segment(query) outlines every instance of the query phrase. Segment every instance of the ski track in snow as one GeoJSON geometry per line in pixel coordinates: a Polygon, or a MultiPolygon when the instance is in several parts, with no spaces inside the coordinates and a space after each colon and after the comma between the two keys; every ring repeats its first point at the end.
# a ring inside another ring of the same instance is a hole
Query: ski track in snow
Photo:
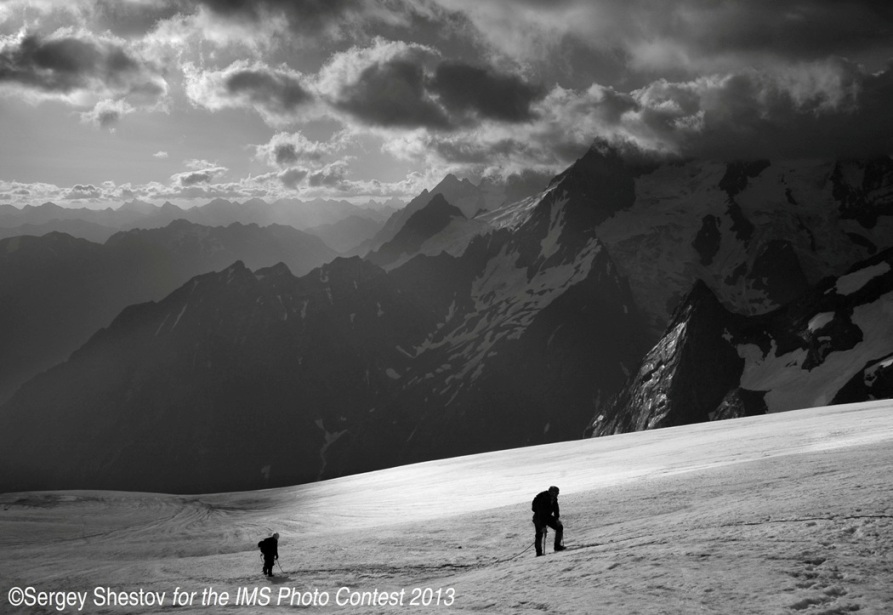
{"type": "Polygon", "coordinates": [[[0,613],[55,613],[54,606],[12,609],[6,593],[14,585],[46,591],[140,590],[166,592],[168,606],[175,588],[198,593],[193,607],[139,608],[86,606],[84,613],[263,613],[295,611],[353,613],[469,613],[820,614],[893,613],[893,490],[888,477],[893,464],[893,402],[887,401],[815,409],[496,452],[414,465],[295,487],[241,493],[188,496],[109,492],[44,492],[0,495],[0,613]],[[553,554],[550,535],[546,558],[533,557],[530,499],[551,484],[559,485],[568,552],[553,554]],[[335,592],[345,586],[357,591],[405,591],[407,603],[414,588],[453,589],[454,603],[428,606],[334,606],[335,592]],[[202,589],[234,593],[241,588],[269,588],[272,605],[206,607],[199,603],[202,589]],[[272,581],[262,578],[256,542],[273,531],[280,532],[280,568],[272,581]],[[329,592],[327,607],[274,606],[281,590],[329,592]]]}

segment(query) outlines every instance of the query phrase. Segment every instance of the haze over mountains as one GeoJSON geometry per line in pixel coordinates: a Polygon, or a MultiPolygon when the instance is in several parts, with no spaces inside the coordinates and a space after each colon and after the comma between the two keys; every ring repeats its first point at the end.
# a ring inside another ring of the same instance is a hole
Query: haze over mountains
{"type": "Polygon", "coordinates": [[[0,455],[10,471],[2,489],[101,488],[199,492],[285,485],[441,457],[648,428],[891,396],[893,289],[893,163],[888,159],[817,162],[634,162],[604,144],[598,144],[536,195],[514,201],[452,176],[393,215],[357,256],[336,258],[303,275],[296,265],[257,267],[244,259],[196,276],[165,297],[127,308],[67,360],[27,383],[0,411],[0,455]],[[58,452],[58,458],[36,458],[29,453],[38,442],[58,452]]]}
{"type": "MultiPolygon", "coordinates": [[[[39,205],[20,208],[0,204],[0,238],[19,235],[41,235],[55,230],[102,243],[117,231],[139,228],[159,228],[181,219],[208,226],[226,226],[235,223],[265,226],[274,224],[290,226],[300,230],[335,224],[353,217],[372,222],[382,223],[403,203],[393,199],[380,204],[371,201],[363,205],[356,205],[346,201],[319,199],[304,201],[297,199],[281,199],[268,203],[261,199],[250,199],[240,203],[220,198],[216,198],[201,206],[184,209],[168,202],[159,206],[143,201],[131,200],[116,208],[96,209],[61,207],[50,202],[39,205]]],[[[357,238],[357,243],[372,234],[357,238]]]]}
{"type": "Polygon", "coordinates": [[[129,305],[162,298],[195,275],[226,267],[235,260],[241,260],[256,268],[282,263],[300,275],[334,258],[336,253],[317,237],[287,226],[276,225],[265,227],[235,223],[225,227],[207,227],[179,219],[163,228],[115,233],[103,245],[56,232],[40,237],[26,236],[0,239],[0,317],[4,334],[0,350],[0,399],[5,399],[27,379],[63,360],[129,305]]]}

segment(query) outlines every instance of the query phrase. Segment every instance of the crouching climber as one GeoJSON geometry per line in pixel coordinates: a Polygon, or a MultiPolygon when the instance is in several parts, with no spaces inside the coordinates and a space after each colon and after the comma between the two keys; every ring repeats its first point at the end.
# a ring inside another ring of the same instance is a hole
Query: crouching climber
{"type": "Polygon", "coordinates": [[[559,493],[559,488],[551,485],[548,490],[540,493],[532,501],[533,521],[535,528],[535,544],[537,556],[543,556],[543,537],[548,526],[555,530],[554,551],[561,551],[565,549],[563,545],[563,526],[561,521],[557,497],[559,493]]]}

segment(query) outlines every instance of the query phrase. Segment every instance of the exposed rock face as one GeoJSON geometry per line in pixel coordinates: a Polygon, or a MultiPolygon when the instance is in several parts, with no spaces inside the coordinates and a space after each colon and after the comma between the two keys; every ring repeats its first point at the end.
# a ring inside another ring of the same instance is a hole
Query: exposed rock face
{"type": "Polygon", "coordinates": [[[597,414],[588,431],[597,436],[707,421],[733,386],[738,385],[744,362],[725,338],[730,327],[736,327],[737,319],[721,305],[705,284],[698,282],[677,312],[665,335],[645,357],[633,381],[616,399],[597,414]]]}
{"type": "Polygon", "coordinates": [[[714,412],[710,413],[709,418],[711,421],[745,417],[750,416],[755,416],[768,413],[764,400],[764,392],[747,390],[739,387],[730,391],[723,400],[714,412]]]}

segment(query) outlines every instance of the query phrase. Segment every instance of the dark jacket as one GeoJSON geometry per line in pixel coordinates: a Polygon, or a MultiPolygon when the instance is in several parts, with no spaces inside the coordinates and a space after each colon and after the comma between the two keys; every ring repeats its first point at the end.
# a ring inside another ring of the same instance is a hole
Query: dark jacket
{"type": "Polygon", "coordinates": [[[553,517],[557,519],[560,516],[557,498],[553,501],[550,491],[543,491],[536,496],[532,503],[532,509],[538,519],[547,520],[553,517]]]}
{"type": "Polygon", "coordinates": [[[261,541],[258,546],[265,557],[278,558],[278,543],[277,539],[271,536],[261,541]]]}

